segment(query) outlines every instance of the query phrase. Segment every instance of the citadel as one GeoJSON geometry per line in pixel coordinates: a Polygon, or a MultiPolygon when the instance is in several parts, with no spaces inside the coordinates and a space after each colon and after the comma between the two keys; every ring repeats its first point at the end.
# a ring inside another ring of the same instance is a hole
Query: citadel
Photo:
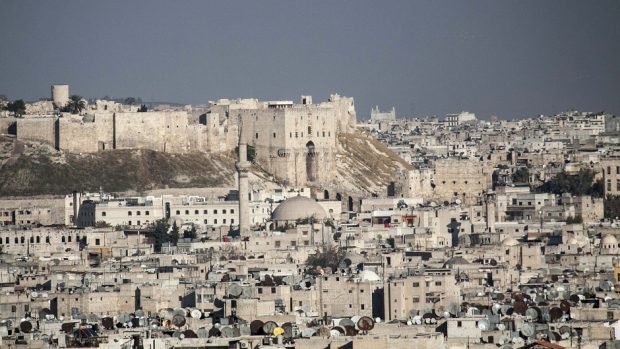
{"type": "Polygon", "coordinates": [[[301,96],[299,103],[250,99],[222,99],[203,105],[137,105],[106,100],[89,101],[77,114],[65,110],[74,100],[67,85],[53,85],[51,98],[27,104],[24,114],[0,111],[0,132],[8,155],[1,158],[4,169],[19,164],[27,150],[61,154],[113,154],[118,150],[146,150],[169,154],[228,154],[233,158],[234,184],[220,187],[166,187],[140,192],[74,191],[58,195],[0,197],[0,346],[14,348],[328,348],[502,348],[620,348],[620,119],[609,113],[571,111],[514,120],[479,120],[474,113],[464,111],[440,117],[397,117],[396,110],[371,109],[369,121],[358,120],[353,98],[332,94],[326,102],[314,103],[311,96],[301,96]]]}

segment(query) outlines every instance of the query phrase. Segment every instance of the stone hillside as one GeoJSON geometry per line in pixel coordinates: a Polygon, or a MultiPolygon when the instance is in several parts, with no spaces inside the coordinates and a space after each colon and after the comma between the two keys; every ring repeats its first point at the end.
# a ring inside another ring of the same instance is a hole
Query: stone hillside
{"type": "MultiPolygon", "coordinates": [[[[55,151],[52,147],[37,143],[23,143],[12,138],[0,136],[0,196],[63,195],[74,191],[98,191],[100,186],[107,192],[145,191],[166,188],[188,188],[233,186],[235,181],[234,154],[218,155],[204,153],[184,154],[172,154],[146,150],[111,150],[97,153],[75,154],[55,151]]],[[[373,138],[363,134],[341,134],[339,138],[338,160],[336,185],[327,185],[332,189],[361,195],[376,192],[383,192],[396,171],[412,167],[382,144],[373,138]]],[[[264,178],[271,177],[256,167],[254,173],[264,178]]]]}
{"type": "Polygon", "coordinates": [[[372,137],[362,133],[356,133],[354,134],[340,134],[338,137],[340,145],[337,161],[337,181],[338,189],[347,191],[353,193],[384,193],[389,182],[393,180],[396,172],[403,169],[413,169],[413,167],[379,141],[372,137]]]}
{"type": "Polygon", "coordinates": [[[89,154],[75,154],[61,153],[47,146],[34,143],[24,144],[11,138],[0,138],[0,196],[18,196],[52,194],[66,194],[75,190],[98,191],[100,186],[106,191],[113,192],[134,191],[142,191],[159,188],[205,187],[212,186],[229,186],[234,184],[234,159],[228,156],[199,153],[182,155],[143,150],[115,150],[89,154]]]}

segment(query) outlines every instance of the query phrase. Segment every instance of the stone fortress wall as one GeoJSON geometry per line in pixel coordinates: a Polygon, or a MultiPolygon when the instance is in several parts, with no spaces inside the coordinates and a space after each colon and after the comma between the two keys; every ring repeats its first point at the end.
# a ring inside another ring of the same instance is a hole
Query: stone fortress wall
{"type": "Polygon", "coordinates": [[[356,119],[353,99],[332,94],[327,102],[313,104],[310,96],[302,96],[302,105],[291,102],[262,102],[255,99],[221,100],[210,102],[208,106],[193,110],[169,111],[129,112],[116,110],[91,110],[79,115],[64,113],[60,115],[27,115],[22,118],[2,118],[10,121],[1,123],[3,133],[15,133],[18,140],[34,141],[49,144],[59,150],[74,153],[89,153],[114,149],[146,149],[170,153],[212,152],[216,153],[234,151],[237,146],[241,121],[243,126],[243,136],[250,145],[256,148],[256,159],[260,165],[279,179],[285,180],[291,185],[305,185],[310,183],[329,182],[335,177],[336,145],[338,132],[352,132],[355,126],[356,119]]]}

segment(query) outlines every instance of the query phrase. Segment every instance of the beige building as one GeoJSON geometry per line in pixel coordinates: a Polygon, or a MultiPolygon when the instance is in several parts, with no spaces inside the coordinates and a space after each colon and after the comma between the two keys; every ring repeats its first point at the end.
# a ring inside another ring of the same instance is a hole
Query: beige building
{"type": "Polygon", "coordinates": [[[423,311],[438,309],[439,305],[445,309],[452,303],[459,303],[460,299],[460,288],[457,286],[455,277],[450,269],[427,269],[417,273],[411,274],[403,278],[395,279],[384,283],[384,302],[385,320],[388,321],[395,319],[404,320],[411,318],[415,311],[414,316],[423,311]]]}
{"type": "Polygon", "coordinates": [[[606,159],[600,162],[602,170],[604,186],[605,187],[604,192],[605,195],[620,195],[620,159],[606,159]]]}

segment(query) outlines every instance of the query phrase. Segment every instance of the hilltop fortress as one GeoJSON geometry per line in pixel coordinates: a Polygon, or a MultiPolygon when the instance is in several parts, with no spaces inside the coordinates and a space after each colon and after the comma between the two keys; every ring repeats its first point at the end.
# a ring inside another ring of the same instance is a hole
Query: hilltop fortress
{"type": "Polygon", "coordinates": [[[89,105],[82,114],[59,113],[57,108],[66,104],[68,92],[63,85],[52,87],[52,100],[30,104],[24,117],[0,117],[1,132],[15,135],[18,140],[35,141],[51,145],[58,150],[73,153],[90,153],[115,149],[146,149],[170,153],[211,152],[215,153],[235,151],[240,136],[254,149],[257,163],[278,179],[295,186],[328,183],[335,177],[335,167],[338,132],[352,132],[355,127],[356,117],[353,98],[331,95],[328,101],[313,105],[311,96],[302,96],[299,104],[288,101],[261,101],[254,99],[219,100],[211,102],[206,106],[194,108],[189,107],[156,111],[138,112],[137,108],[108,101],[98,101],[89,105]]]}

